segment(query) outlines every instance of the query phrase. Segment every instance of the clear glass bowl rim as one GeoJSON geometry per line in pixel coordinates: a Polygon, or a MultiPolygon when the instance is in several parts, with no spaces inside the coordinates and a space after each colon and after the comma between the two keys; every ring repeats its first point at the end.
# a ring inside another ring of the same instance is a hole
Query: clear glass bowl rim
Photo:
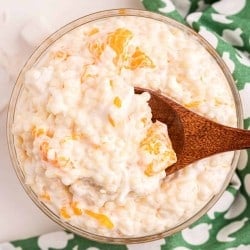
{"type": "Polygon", "coordinates": [[[65,34],[78,27],[91,22],[106,18],[120,16],[132,16],[148,18],[162,22],[175,27],[197,38],[200,43],[212,56],[216,61],[226,77],[234,99],[236,110],[238,128],[243,128],[243,122],[242,107],[238,91],[235,85],[235,82],[227,66],[211,45],[202,37],[192,29],[168,17],[155,13],[143,10],[124,8],[126,9],[114,9],[97,12],[80,18],[65,25],[50,36],[44,41],[39,46],[30,57],[20,72],[15,84],[8,107],[7,124],[7,135],[9,152],[14,169],[21,184],[28,195],[39,208],[51,219],[65,229],[83,237],[96,241],[113,244],[127,244],[142,243],[152,241],[166,237],[178,232],[187,227],[204,215],[216,202],[224,192],[230,181],[235,171],[240,154],[240,151],[235,151],[231,166],[231,170],[225,180],[219,193],[213,196],[204,207],[193,216],[184,222],[179,224],[176,226],[163,232],[140,237],[124,237],[120,238],[116,237],[108,237],[92,233],[81,229],[61,220],[58,215],[54,214],[45,204],[38,200],[37,196],[28,185],[25,184],[24,174],[18,162],[14,142],[14,138],[11,130],[14,119],[15,109],[20,92],[22,88],[22,84],[25,72],[31,68],[39,59],[40,56],[57,40],[65,34]]]}

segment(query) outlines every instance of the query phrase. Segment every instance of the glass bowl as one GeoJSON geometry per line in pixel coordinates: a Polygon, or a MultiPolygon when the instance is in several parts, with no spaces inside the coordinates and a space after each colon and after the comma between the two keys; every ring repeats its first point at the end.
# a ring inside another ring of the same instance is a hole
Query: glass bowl
{"type": "Polygon", "coordinates": [[[14,137],[11,130],[15,114],[15,106],[16,108],[18,98],[22,90],[24,77],[25,72],[31,68],[39,59],[42,54],[57,40],[67,33],[76,28],[85,24],[110,17],[123,16],[135,16],[148,18],[162,22],[177,28],[197,38],[200,43],[212,56],[222,70],[230,88],[234,99],[236,109],[237,121],[237,127],[242,128],[243,124],[242,111],[240,99],[233,79],[226,65],[211,45],[198,34],[186,26],[164,16],[146,11],[131,9],[118,9],[114,10],[109,10],[96,13],[80,18],[68,24],[57,31],[44,41],[36,50],[29,59],[22,69],[16,82],[11,98],[9,106],[7,122],[7,133],[9,150],[15,171],[23,187],[29,196],[38,207],[50,218],[64,228],[79,235],[96,241],[117,244],[126,244],[147,242],[159,239],[173,234],[187,227],[206,213],[215,203],[220,197],[228,185],[234,173],[239,157],[240,152],[235,150],[231,165],[231,169],[226,178],[219,192],[210,199],[205,206],[201,209],[193,216],[184,222],[179,224],[176,226],[163,232],[141,237],[123,237],[119,238],[115,237],[108,237],[92,233],[79,228],[61,220],[60,217],[50,210],[43,202],[39,200],[37,196],[28,185],[25,184],[25,177],[17,157],[17,154],[14,143],[14,137]]]}

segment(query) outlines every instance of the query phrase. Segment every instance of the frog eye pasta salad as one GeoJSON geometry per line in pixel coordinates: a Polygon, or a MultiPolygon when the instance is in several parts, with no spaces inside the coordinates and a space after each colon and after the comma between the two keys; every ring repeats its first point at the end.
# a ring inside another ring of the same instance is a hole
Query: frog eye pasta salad
{"type": "Polygon", "coordinates": [[[221,69],[213,58],[195,37],[175,27],[153,19],[136,16],[118,16],[105,18],[79,26],[61,37],[45,50],[39,59],[25,74],[22,88],[16,105],[12,130],[17,157],[25,178],[25,182],[33,191],[39,200],[63,221],[83,230],[99,235],[111,237],[140,237],[162,232],[174,227],[193,216],[208,203],[211,198],[221,190],[223,183],[230,170],[234,152],[220,154],[201,160],[167,177],[164,170],[177,161],[176,156],[168,135],[167,125],[158,121],[152,122],[152,113],[148,102],[151,96],[147,93],[134,94],[134,86],[157,90],[188,108],[217,122],[231,126],[236,126],[237,121],[234,101],[227,81],[221,69]]]}

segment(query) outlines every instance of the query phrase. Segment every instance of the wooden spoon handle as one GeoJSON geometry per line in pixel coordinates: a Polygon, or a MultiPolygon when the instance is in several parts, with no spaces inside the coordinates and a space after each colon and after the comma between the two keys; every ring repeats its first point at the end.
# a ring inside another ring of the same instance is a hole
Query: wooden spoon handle
{"type": "Polygon", "coordinates": [[[246,130],[238,129],[224,126],[222,129],[221,134],[221,136],[224,136],[225,140],[228,142],[223,144],[225,145],[221,145],[221,152],[229,151],[233,150],[237,150],[250,148],[250,131],[246,130]]]}
{"type": "Polygon", "coordinates": [[[203,118],[205,120],[201,123],[197,124],[194,129],[188,130],[185,131],[185,141],[183,151],[183,161],[185,160],[186,163],[191,163],[196,160],[204,158],[212,155],[218,153],[229,151],[244,149],[250,147],[250,131],[233,128],[222,125],[203,118]]]}

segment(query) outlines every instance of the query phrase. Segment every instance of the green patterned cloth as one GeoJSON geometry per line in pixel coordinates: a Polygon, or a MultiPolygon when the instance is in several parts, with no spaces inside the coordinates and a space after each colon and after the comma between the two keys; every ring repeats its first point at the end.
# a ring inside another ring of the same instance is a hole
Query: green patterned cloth
{"type": "MultiPolygon", "coordinates": [[[[33,250],[40,249],[44,250],[51,249],[96,250],[101,249],[108,250],[124,249],[135,250],[141,249],[154,250],[193,250],[197,249],[228,250],[250,250],[250,163],[248,159],[250,151],[242,151],[241,159],[235,174],[229,186],[221,198],[211,210],[198,221],[188,228],[170,237],[150,243],[135,245],[122,246],[102,244],[85,239],[68,232],[62,231],[48,234],[37,237],[0,244],[0,249],[8,250],[13,249],[24,250],[29,249],[33,250]]],[[[244,114],[244,125],[247,130],[250,126],[250,79],[250,1],[246,0],[223,0],[219,1],[207,0],[204,1],[198,0],[153,0],[141,0],[146,9],[166,15],[190,26],[208,40],[219,53],[226,63],[232,73],[243,102],[244,114]]]]}

